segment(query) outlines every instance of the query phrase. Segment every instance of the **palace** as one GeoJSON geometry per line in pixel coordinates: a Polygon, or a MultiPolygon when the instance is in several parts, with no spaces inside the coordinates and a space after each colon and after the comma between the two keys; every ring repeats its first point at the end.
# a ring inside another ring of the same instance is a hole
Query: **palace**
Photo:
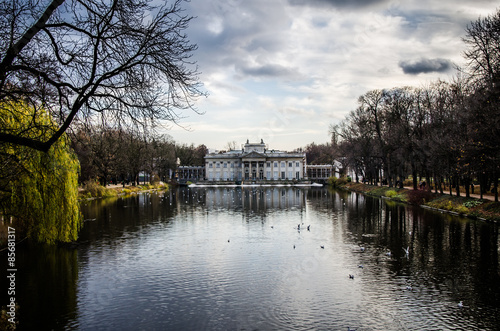
{"type": "Polygon", "coordinates": [[[241,150],[231,150],[227,152],[210,153],[205,156],[205,176],[208,181],[267,181],[302,180],[307,177],[306,170],[306,154],[302,152],[286,152],[269,149],[262,139],[260,143],[250,143],[248,140],[241,150]]]}

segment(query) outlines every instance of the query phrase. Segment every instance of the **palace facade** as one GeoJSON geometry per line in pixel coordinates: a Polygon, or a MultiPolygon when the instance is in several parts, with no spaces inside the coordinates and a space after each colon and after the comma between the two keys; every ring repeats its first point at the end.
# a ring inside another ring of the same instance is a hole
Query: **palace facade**
{"type": "Polygon", "coordinates": [[[205,156],[205,176],[208,181],[261,181],[302,180],[306,178],[306,154],[302,152],[286,152],[269,149],[262,139],[260,143],[251,143],[247,140],[241,150],[231,150],[227,152],[210,153],[205,156]]]}

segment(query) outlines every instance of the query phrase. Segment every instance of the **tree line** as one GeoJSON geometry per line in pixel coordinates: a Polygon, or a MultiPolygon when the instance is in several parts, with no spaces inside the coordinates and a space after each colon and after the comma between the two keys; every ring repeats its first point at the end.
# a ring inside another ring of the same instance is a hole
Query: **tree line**
{"type": "Polygon", "coordinates": [[[423,87],[399,87],[369,91],[358,98],[358,106],[340,124],[331,126],[332,144],[335,159],[354,171],[357,178],[373,183],[385,182],[390,186],[401,185],[411,175],[413,188],[417,189],[417,178],[423,178],[434,185],[436,192],[442,192],[445,182],[460,195],[459,185],[464,186],[467,197],[473,182],[479,185],[481,194],[491,190],[498,202],[498,181],[500,166],[500,10],[494,14],[480,19],[468,25],[464,39],[467,49],[463,54],[468,64],[459,70],[461,75],[449,82],[440,80],[423,87]]]}
{"type": "Polygon", "coordinates": [[[72,146],[79,159],[81,169],[79,179],[81,183],[90,180],[98,179],[101,185],[105,185],[109,183],[130,183],[134,185],[139,185],[139,175],[143,172],[147,177],[149,182],[166,181],[170,180],[178,165],[205,165],[204,158],[208,148],[203,144],[198,146],[177,143],[168,135],[162,135],[146,132],[139,132],[130,130],[116,129],[103,126],[86,127],[78,128],[71,136],[72,146]]]}

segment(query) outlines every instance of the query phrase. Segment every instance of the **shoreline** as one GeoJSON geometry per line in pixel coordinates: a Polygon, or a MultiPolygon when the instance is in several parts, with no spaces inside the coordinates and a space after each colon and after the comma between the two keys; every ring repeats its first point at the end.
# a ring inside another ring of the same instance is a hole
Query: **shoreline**
{"type": "Polygon", "coordinates": [[[105,198],[119,197],[134,194],[153,191],[162,190],[170,190],[171,185],[162,182],[158,184],[154,184],[135,185],[137,186],[129,185],[125,186],[121,185],[107,185],[106,187],[99,185],[94,186],[89,189],[86,189],[82,187],[79,187],[78,201],[88,201],[105,198]]]}
{"type": "Polygon", "coordinates": [[[406,188],[401,189],[392,187],[367,185],[369,184],[355,183],[350,183],[336,187],[347,191],[356,192],[371,196],[422,207],[422,208],[435,211],[482,221],[500,223],[500,202],[495,202],[490,199],[481,199],[474,197],[467,198],[463,196],[458,197],[447,194],[433,193],[431,191],[417,190],[406,188]]]}

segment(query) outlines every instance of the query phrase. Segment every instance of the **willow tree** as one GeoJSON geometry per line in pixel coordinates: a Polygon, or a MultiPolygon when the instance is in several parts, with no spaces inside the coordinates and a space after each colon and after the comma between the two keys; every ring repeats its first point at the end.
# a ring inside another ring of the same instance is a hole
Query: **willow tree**
{"type": "MultiPolygon", "coordinates": [[[[0,200],[1,212],[4,217],[13,217],[17,229],[24,230],[28,236],[40,242],[52,243],[57,241],[68,242],[76,240],[81,222],[81,216],[77,199],[79,163],[70,146],[69,140],[64,133],[52,146],[47,152],[38,151],[28,147],[9,143],[0,144],[0,200]]],[[[43,113],[39,110],[36,118],[37,126],[45,129],[33,129],[33,107],[27,104],[18,102],[5,102],[0,105],[0,126],[6,131],[16,134],[39,139],[45,139],[49,136],[48,132],[56,130],[56,125],[47,112],[43,113]]]]}

